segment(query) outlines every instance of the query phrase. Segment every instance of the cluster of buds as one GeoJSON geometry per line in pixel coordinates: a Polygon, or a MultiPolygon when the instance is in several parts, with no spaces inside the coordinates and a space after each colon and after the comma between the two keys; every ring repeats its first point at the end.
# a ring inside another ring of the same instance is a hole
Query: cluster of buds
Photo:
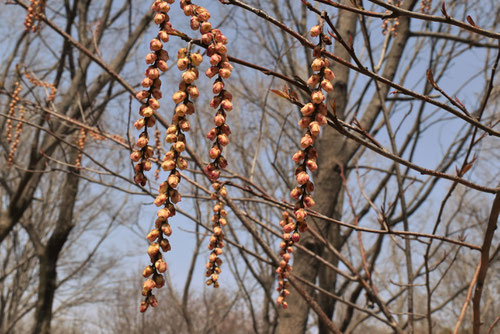
{"type": "Polygon", "coordinates": [[[421,13],[428,14],[430,13],[432,5],[432,0],[422,0],[421,2],[420,11],[421,13]]]}
{"type": "MultiPolygon", "coordinates": [[[[396,37],[399,24],[399,18],[395,17],[397,18],[384,19],[382,25],[382,31],[383,35],[385,35],[389,32],[394,36],[392,37],[396,37]]],[[[395,0],[395,1],[394,5],[398,7],[402,6],[401,5],[401,0],[395,0]]],[[[388,4],[393,4],[392,0],[388,0],[388,4]]],[[[389,14],[389,10],[386,10],[385,14],[389,14]]],[[[430,0],[423,0],[423,2],[432,1],[430,0]]]]}
{"type": "Polygon", "coordinates": [[[299,126],[306,130],[300,141],[300,149],[294,154],[292,159],[298,166],[295,171],[296,180],[298,185],[291,191],[290,195],[296,202],[294,208],[294,219],[288,212],[284,211],[280,225],[283,229],[283,239],[280,245],[280,255],[282,259],[276,271],[278,275],[278,289],[279,294],[277,302],[285,308],[288,307],[285,298],[289,294],[288,285],[288,278],[293,268],[289,264],[294,243],[299,242],[301,233],[307,230],[307,209],[315,205],[312,195],[314,185],[310,178],[310,174],[316,171],[318,167],[316,161],[318,154],[314,144],[322,128],[327,122],[327,107],[325,101],[325,95],[333,90],[333,86],[331,82],[334,78],[333,70],[329,69],[330,61],[323,55],[325,38],[321,24],[311,28],[310,34],[313,38],[319,36],[320,40],[313,51],[314,60],[311,65],[313,72],[307,83],[311,90],[310,101],[300,109],[302,116],[299,122],[299,126]]]}
{"type": "MultiPolygon", "coordinates": [[[[217,201],[213,208],[214,214],[211,218],[212,223],[213,235],[211,236],[208,248],[210,251],[209,259],[205,266],[207,270],[205,274],[207,278],[206,284],[209,286],[211,285],[215,288],[219,288],[218,278],[221,271],[220,267],[222,263],[220,256],[222,253],[222,249],[224,246],[224,237],[223,228],[227,223],[226,216],[227,218],[227,211],[225,210],[221,201],[217,201]]],[[[218,196],[224,197],[228,194],[225,188],[221,183],[215,182],[211,185],[215,191],[212,195],[212,199],[218,199],[218,196]]]]}
{"type": "Polygon", "coordinates": [[[81,167],[81,163],[82,155],[84,148],[86,140],[86,131],[82,126],[80,129],[80,133],[78,143],[79,151],[76,159],[75,166],[76,168],[80,168],[81,167]]]}
{"type": "Polygon", "coordinates": [[[26,15],[24,23],[26,31],[31,30],[35,33],[39,28],[41,24],[35,25],[35,22],[38,21],[40,22],[45,12],[46,0],[30,0],[30,5],[27,11],[27,15],[26,15]]]}
{"type": "Polygon", "coordinates": [[[172,29],[167,13],[170,9],[170,5],[175,0],[156,0],[152,6],[155,13],[154,19],[155,23],[159,25],[160,30],[157,36],[151,40],[150,45],[151,52],[146,56],[145,61],[149,66],[145,72],[145,77],[141,84],[145,88],[136,94],[136,98],[142,102],[139,113],[142,118],[136,121],[134,125],[137,130],[143,129],[136,143],[137,149],[131,153],[131,160],[137,164],[134,167],[135,174],[134,181],[143,186],[147,183],[147,179],[144,173],[152,168],[152,164],[150,160],[154,154],[154,148],[149,144],[148,128],[154,126],[155,123],[154,112],[160,108],[159,100],[162,96],[160,74],[168,69],[167,62],[169,58],[167,51],[163,49],[163,43],[168,42],[169,38],[168,34],[172,29]]]}
{"type": "MultiPolygon", "coordinates": [[[[156,154],[158,157],[161,156],[162,145],[161,144],[161,131],[157,128],[156,128],[154,137],[155,139],[155,148],[156,154]]],[[[154,178],[155,176],[155,180],[157,180],[159,179],[160,169],[161,165],[158,163],[158,167],[155,171],[154,178]]]]}
{"type": "MultiPolygon", "coordinates": [[[[155,148],[149,144],[148,128],[153,127],[155,123],[154,112],[160,108],[158,100],[162,98],[160,74],[168,69],[166,61],[170,58],[167,51],[163,49],[163,43],[168,42],[169,38],[168,34],[172,29],[167,13],[174,0],[156,0],[151,7],[155,13],[154,20],[160,29],[157,36],[150,41],[150,51],[145,60],[149,66],[145,73],[145,78],[141,84],[145,89],[136,94],[137,99],[142,102],[139,113],[142,118],[135,122],[134,126],[139,130],[144,129],[140,135],[136,145],[138,149],[131,154],[131,159],[136,163],[134,181],[144,186],[147,180],[143,172],[153,168],[150,159],[154,154],[155,148]]],[[[160,194],[155,201],[156,206],[165,206],[158,211],[154,229],[146,237],[151,243],[148,248],[147,252],[152,263],[143,270],[143,276],[147,278],[143,285],[142,294],[145,298],[140,307],[140,312],[145,312],[150,304],[154,308],[158,303],[152,292],[153,288],[161,288],[166,284],[163,274],[167,269],[167,263],[163,260],[161,251],[166,252],[171,249],[170,242],[165,238],[171,235],[172,231],[167,219],[175,214],[174,203],[180,201],[180,196],[176,190],[172,191],[168,182],[162,182],[159,190],[160,194]],[[169,198],[164,194],[169,194],[169,198]]]]}
{"type": "Polygon", "coordinates": [[[20,104],[19,109],[19,117],[20,119],[16,126],[16,130],[15,132],[14,139],[12,140],[8,158],[8,163],[10,166],[13,162],[15,153],[17,149],[22,131],[25,118],[24,119],[25,110],[24,106],[20,104]]]}
{"type": "Polygon", "coordinates": [[[213,183],[220,177],[221,170],[227,167],[227,161],[222,154],[223,149],[229,142],[230,128],[226,121],[227,113],[233,109],[232,96],[228,91],[224,89],[225,85],[224,80],[230,77],[233,67],[228,61],[226,43],[227,45],[227,37],[218,29],[214,29],[209,21],[210,17],[208,10],[200,6],[192,4],[190,0],[181,0],[180,4],[186,16],[191,16],[190,25],[193,30],[199,30],[202,36],[201,39],[203,44],[207,45],[207,56],[210,57],[210,66],[205,73],[207,77],[212,78],[217,76],[212,88],[215,95],[210,102],[210,106],[217,110],[214,119],[215,127],[208,132],[207,138],[214,142],[208,154],[212,160],[204,169],[205,173],[213,183]]]}
{"type": "Polygon", "coordinates": [[[25,71],[23,74],[30,82],[31,83],[36,86],[45,88],[47,93],[47,101],[49,102],[54,100],[56,96],[57,90],[57,89],[54,84],[48,82],[42,81],[38,79],[33,75],[25,71]]]}
{"type": "Polygon", "coordinates": [[[167,253],[171,248],[168,238],[172,233],[172,229],[167,220],[176,214],[175,205],[182,200],[177,188],[181,180],[180,170],[186,169],[188,165],[187,160],[180,155],[186,149],[186,137],[184,133],[190,131],[190,124],[186,116],[195,113],[194,103],[189,99],[196,99],[200,93],[194,83],[198,76],[198,68],[203,59],[200,53],[191,53],[189,49],[180,48],[177,54],[177,67],[183,72],[179,90],[173,94],[172,98],[176,106],[172,121],[166,132],[166,142],[172,145],[162,160],[161,169],[170,172],[166,180],[160,184],[159,193],[154,202],[157,207],[163,206],[157,213],[157,218],[155,222],[155,228],[148,234],[147,238],[151,243],[147,251],[153,264],[145,268],[144,277],[153,276],[145,281],[143,287],[143,294],[147,298],[141,305],[140,311],[145,311],[148,304],[155,306],[157,302],[151,291],[154,287],[161,288],[164,284],[163,274],[166,269],[166,264],[162,258],[160,250],[167,253]]]}
{"type": "Polygon", "coordinates": [[[20,93],[22,89],[22,86],[21,86],[19,81],[17,81],[14,86],[14,90],[13,90],[11,102],[9,103],[8,112],[8,116],[6,122],[6,139],[9,144],[12,143],[12,130],[13,128],[12,121],[11,117],[13,117],[15,113],[16,108],[20,100],[20,93]]]}

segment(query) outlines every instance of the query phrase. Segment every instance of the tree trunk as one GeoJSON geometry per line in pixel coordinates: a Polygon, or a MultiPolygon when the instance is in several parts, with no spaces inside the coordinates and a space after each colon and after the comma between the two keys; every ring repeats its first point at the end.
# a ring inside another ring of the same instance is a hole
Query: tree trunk
{"type": "MultiPolygon", "coordinates": [[[[79,180],[79,171],[71,167],[66,175],[65,182],[61,186],[62,199],[59,205],[59,215],[56,226],[45,247],[40,257],[38,297],[36,305],[35,316],[35,322],[32,333],[35,334],[49,334],[52,317],[52,311],[54,296],[57,286],[57,261],[70,233],[74,226],[73,217],[73,211],[77,196],[79,180]]],[[[73,149],[70,155],[70,160],[75,162],[78,152],[73,149]]]]}

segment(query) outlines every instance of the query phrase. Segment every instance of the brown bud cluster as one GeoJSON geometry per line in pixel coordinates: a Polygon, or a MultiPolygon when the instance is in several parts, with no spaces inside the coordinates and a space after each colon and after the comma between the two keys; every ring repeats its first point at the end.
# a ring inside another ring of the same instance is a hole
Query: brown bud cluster
{"type": "Polygon", "coordinates": [[[80,168],[81,167],[81,163],[82,155],[86,140],[86,131],[82,126],[80,129],[80,134],[78,142],[79,151],[77,156],[75,164],[76,168],[80,168]]]}
{"type": "MultiPolygon", "coordinates": [[[[158,101],[162,98],[160,74],[168,69],[166,61],[170,58],[167,51],[163,49],[163,43],[168,42],[169,38],[168,33],[173,30],[167,14],[174,0],[156,0],[151,7],[155,13],[154,20],[160,29],[157,37],[152,39],[150,43],[150,52],[146,57],[146,62],[149,66],[145,72],[145,77],[141,84],[145,88],[135,96],[142,102],[139,113],[142,118],[135,122],[136,129],[143,130],[136,143],[137,149],[131,154],[131,158],[136,164],[134,181],[144,186],[147,180],[144,171],[149,171],[152,167],[150,159],[154,154],[155,148],[158,149],[158,135],[155,135],[155,147],[149,144],[148,128],[154,126],[155,122],[154,113],[161,107],[158,101]]],[[[149,306],[155,307],[158,303],[152,292],[153,288],[162,288],[165,284],[165,279],[163,275],[167,269],[167,265],[163,258],[161,251],[166,252],[172,249],[167,238],[173,233],[167,219],[175,215],[175,209],[174,204],[180,201],[180,195],[176,189],[180,179],[180,174],[176,169],[176,164],[180,162],[180,143],[178,149],[172,149],[165,154],[174,162],[167,181],[160,183],[159,194],[154,202],[158,206],[163,206],[157,213],[157,218],[155,222],[155,228],[145,237],[151,242],[146,253],[150,256],[151,264],[144,269],[143,274],[146,279],[143,284],[142,293],[145,299],[140,306],[140,311],[145,312],[149,306]]],[[[175,130],[176,140],[185,145],[183,134],[175,130]]],[[[164,165],[166,160],[165,157],[161,167],[165,170],[164,165]]]]}
{"type": "Polygon", "coordinates": [[[31,30],[35,33],[40,27],[40,22],[45,12],[46,0],[30,0],[30,6],[28,7],[27,14],[25,18],[25,23],[24,21],[26,31],[31,30]],[[36,21],[39,21],[38,25],[34,25],[36,21]]]}
{"type": "MultiPolygon", "coordinates": [[[[213,285],[214,289],[219,287],[218,278],[221,272],[220,267],[222,263],[220,256],[222,253],[222,249],[224,246],[224,237],[223,228],[227,223],[226,217],[228,212],[224,209],[222,201],[218,201],[213,208],[214,214],[211,218],[213,231],[208,248],[210,251],[209,259],[206,265],[206,274],[207,279],[206,283],[208,286],[213,285]]],[[[216,192],[212,195],[215,200],[220,196],[224,197],[227,193],[225,188],[221,183],[215,182],[211,185],[216,192]]]]}
{"type": "Polygon", "coordinates": [[[430,13],[432,5],[432,0],[422,0],[421,2],[420,11],[421,13],[428,14],[430,13]]]}
{"type": "Polygon", "coordinates": [[[14,160],[14,156],[18,146],[23,128],[24,121],[25,119],[24,115],[25,113],[25,109],[23,105],[19,105],[19,120],[16,126],[15,133],[14,137],[11,143],[8,159],[8,165],[12,164],[14,160]]]}
{"type": "Polygon", "coordinates": [[[334,78],[333,71],[329,68],[330,62],[323,54],[325,41],[323,37],[322,26],[318,25],[309,30],[312,37],[319,37],[319,42],[313,50],[313,60],[311,67],[315,73],[306,81],[311,90],[310,101],[300,109],[302,116],[299,122],[299,126],[306,130],[300,141],[300,149],[291,157],[298,166],[295,171],[297,186],[291,191],[290,195],[295,201],[293,218],[288,212],[284,211],[280,225],[283,229],[283,239],[280,245],[280,255],[282,259],[276,271],[278,275],[278,288],[279,294],[277,302],[285,308],[288,306],[284,298],[289,294],[288,285],[288,278],[293,268],[289,264],[293,250],[293,245],[300,241],[300,235],[307,230],[307,209],[315,205],[312,195],[315,186],[311,180],[311,174],[317,170],[317,161],[318,154],[314,144],[321,131],[322,127],[327,123],[327,107],[325,101],[327,94],[333,90],[333,86],[331,82],[334,78]]]}
{"type": "Polygon", "coordinates": [[[26,71],[22,73],[30,82],[31,83],[36,86],[45,88],[47,93],[47,101],[49,102],[54,100],[56,96],[57,90],[57,88],[51,83],[43,81],[40,80],[33,75],[26,71]]]}
{"type": "Polygon", "coordinates": [[[210,17],[208,10],[200,6],[195,5],[189,0],[181,0],[180,4],[186,16],[191,16],[190,25],[193,30],[199,30],[202,36],[202,43],[207,45],[207,56],[210,57],[210,66],[205,73],[207,77],[212,78],[217,76],[212,87],[213,94],[215,95],[210,102],[210,106],[217,110],[214,119],[214,127],[207,133],[207,138],[213,142],[209,154],[211,161],[204,169],[205,173],[213,183],[220,177],[221,170],[227,167],[227,161],[222,153],[224,148],[229,142],[229,136],[231,132],[229,125],[226,123],[227,113],[233,109],[232,96],[225,88],[224,80],[230,77],[233,67],[228,61],[226,43],[227,45],[227,37],[218,29],[214,29],[209,21],[210,17]]]}
{"type": "MultiPolygon", "coordinates": [[[[397,16],[396,18],[394,18],[384,19],[382,25],[382,31],[383,35],[385,35],[389,32],[390,33],[395,37],[396,37],[399,24],[400,24],[399,19],[397,16]]],[[[401,6],[401,0],[395,0],[393,4],[393,0],[388,0],[388,4],[390,4],[399,7],[401,6]]],[[[428,1],[432,1],[430,0],[423,0],[422,6],[424,6],[424,2],[428,1]]],[[[390,13],[387,9],[386,11],[386,16],[390,13]]]]}
{"type": "Polygon", "coordinates": [[[163,49],[163,43],[169,40],[169,33],[172,29],[167,13],[170,9],[170,4],[175,0],[157,0],[153,3],[152,8],[155,13],[154,20],[159,26],[159,32],[157,36],[151,40],[150,45],[151,52],[145,58],[146,64],[150,66],[145,70],[145,77],[141,83],[144,89],[137,93],[136,98],[142,102],[139,113],[142,118],[136,121],[134,125],[137,130],[143,130],[135,144],[136,148],[131,154],[131,160],[137,164],[134,167],[135,174],[134,181],[143,186],[147,183],[147,178],[144,173],[152,168],[151,158],[154,154],[154,150],[153,146],[149,145],[149,139],[148,128],[153,127],[155,123],[154,112],[160,108],[159,100],[162,98],[160,74],[168,69],[166,62],[169,58],[168,52],[163,49]]]}
{"type": "Polygon", "coordinates": [[[13,128],[12,121],[11,117],[14,117],[15,111],[18,104],[20,100],[20,93],[22,89],[22,86],[21,86],[19,81],[17,81],[14,86],[14,89],[12,94],[12,98],[9,104],[8,111],[8,116],[6,122],[6,139],[9,144],[13,143],[12,142],[12,130],[13,128]]]}

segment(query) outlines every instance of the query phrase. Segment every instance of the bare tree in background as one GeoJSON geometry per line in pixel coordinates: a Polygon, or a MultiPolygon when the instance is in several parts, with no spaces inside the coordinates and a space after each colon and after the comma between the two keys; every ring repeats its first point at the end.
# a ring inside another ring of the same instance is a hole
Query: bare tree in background
{"type": "MultiPolygon", "coordinates": [[[[235,69],[225,83],[234,96],[234,109],[226,116],[233,133],[224,155],[230,164],[220,177],[229,194],[220,198],[228,212],[220,290],[202,291],[196,287],[196,267],[202,269],[211,232],[211,182],[203,172],[211,145],[204,136],[213,125],[211,80],[203,80],[207,59],[200,65],[199,92],[187,140],[189,167],[182,171],[182,200],[175,208],[184,218],[171,218],[173,249],[180,225],[196,239],[184,287],[168,284],[158,296],[159,305],[152,314],[135,315],[140,294],[134,267],[125,275],[131,280],[113,279],[113,262],[125,250],[99,255],[102,241],[113,238],[112,227],[122,223],[141,235],[154,225],[138,214],[140,202],[151,202],[164,175],[156,179],[152,171],[145,186],[135,185],[128,156],[134,147],[130,126],[138,103],[128,98],[138,90],[147,43],[157,32],[149,5],[126,1],[16,1],[1,5],[19,28],[25,12],[28,31],[6,30],[11,46],[4,55],[0,73],[2,146],[0,241],[0,329],[7,333],[26,331],[45,333],[54,332],[89,331],[81,322],[68,327],[52,318],[84,303],[100,304],[113,316],[88,316],[108,332],[257,333],[351,333],[366,332],[425,333],[453,332],[494,333],[500,318],[498,282],[500,245],[494,235],[500,209],[499,183],[497,66],[500,58],[499,5],[494,1],[437,3],[430,1],[288,1],[230,0],[218,2],[194,1],[211,12],[211,24],[226,34],[229,60],[235,69]],[[308,211],[308,230],[294,246],[289,307],[284,310],[276,304],[276,269],[280,263],[278,252],[283,233],[280,223],[282,210],[295,211],[288,194],[295,186],[293,154],[297,151],[304,130],[296,125],[315,88],[307,85],[317,39],[308,33],[320,21],[327,42],[320,54],[330,60],[335,77],[332,92],[327,95],[328,121],[316,143],[318,171],[313,173],[315,206],[308,211]]],[[[177,90],[181,74],[175,68],[177,47],[188,47],[205,54],[205,47],[175,2],[169,12],[174,29],[166,46],[171,58],[168,71],[162,75],[164,98],[177,90]]],[[[152,170],[159,168],[167,147],[161,134],[169,126],[174,104],[168,101],[158,111],[155,150],[152,170]]]]}

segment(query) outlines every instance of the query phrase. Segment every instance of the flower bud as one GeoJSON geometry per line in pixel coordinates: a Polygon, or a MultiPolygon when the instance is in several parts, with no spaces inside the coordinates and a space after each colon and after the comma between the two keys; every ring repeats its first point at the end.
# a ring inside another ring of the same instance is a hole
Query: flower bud
{"type": "Polygon", "coordinates": [[[311,67],[313,70],[314,71],[320,71],[323,66],[324,68],[325,63],[322,59],[318,58],[315,58],[312,63],[311,67]]]}
{"type": "Polygon", "coordinates": [[[327,68],[325,68],[323,74],[324,72],[324,75],[325,79],[330,81],[334,79],[335,77],[334,73],[331,69],[327,68]]]}
{"type": "Polygon", "coordinates": [[[314,104],[319,104],[324,101],[324,96],[322,92],[318,90],[318,91],[313,92],[311,95],[311,99],[314,104]]]}
{"type": "Polygon", "coordinates": [[[170,211],[168,209],[164,208],[163,208],[159,210],[158,209],[157,216],[161,221],[166,221],[170,215],[170,211]]]}
{"type": "MultiPolygon", "coordinates": [[[[153,80],[147,77],[142,80],[141,85],[146,88],[148,88],[152,86],[154,82],[153,80]]],[[[148,94],[149,96],[149,93],[148,94]]]]}
{"type": "Polygon", "coordinates": [[[309,125],[311,121],[311,118],[309,117],[304,117],[299,120],[298,125],[302,128],[307,128],[309,125]]]}
{"type": "Polygon", "coordinates": [[[220,145],[225,146],[229,143],[229,141],[227,135],[223,134],[219,135],[218,135],[217,139],[220,145]]]}
{"type": "Polygon", "coordinates": [[[153,230],[148,234],[146,238],[151,242],[153,242],[158,238],[160,234],[158,230],[156,229],[153,230]]]}
{"type": "Polygon", "coordinates": [[[167,263],[163,260],[161,259],[155,262],[155,266],[158,271],[158,272],[163,273],[165,272],[167,268],[167,263]]]}
{"type": "Polygon", "coordinates": [[[156,287],[156,282],[151,279],[147,279],[143,284],[143,289],[148,290],[146,291],[151,291],[152,289],[156,287]]]}
{"type": "Polygon", "coordinates": [[[166,17],[165,14],[161,13],[157,13],[154,17],[154,20],[155,24],[159,25],[160,24],[164,22],[166,17]]]}
{"type": "Polygon", "coordinates": [[[158,51],[162,49],[163,45],[162,43],[159,39],[155,38],[151,40],[150,45],[150,49],[153,51],[158,51]]]}
{"type": "Polygon", "coordinates": [[[229,100],[225,99],[221,102],[221,107],[226,111],[231,111],[233,108],[233,104],[229,100]]]}
{"type": "Polygon", "coordinates": [[[158,60],[161,60],[165,61],[169,60],[169,56],[167,51],[162,49],[163,50],[161,50],[157,53],[158,57],[158,60]]]}
{"type": "Polygon", "coordinates": [[[177,66],[179,70],[184,71],[187,67],[189,63],[189,62],[188,58],[184,57],[183,58],[179,58],[177,62],[177,66]]]}
{"type": "Polygon", "coordinates": [[[318,25],[313,26],[310,30],[310,32],[309,32],[311,37],[316,37],[320,35],[321,31],[321,27],[318,25]]]}
{"type": "Polygon", "coordinates": [[[221,153],[220,149],[216,146],[215,146],[210,149],[209,154],[211,159],[215,159],[219,157],[221,153]]]}
{"type": "Polygon", "coordinates": [[[142,155],[140,151],[135,151],[131,153],[130,157],[132,161],[137,162],[140,160],[142,155]]]}
{"type": "Polygon", "coordinates": [[[138,130],[142,129],[145,125],[145,120],[142,118],[138,120],[134,123],[134,127],[138,130]]]}
{"type": "Polygon", "coordinates": [[[139,91],[136,95],[136,98],[139,100],[143,100],[147,98],[149,96],[149,92],[145,90],[141,90],[143,91],[139,91]]]}
{"type": "Polygon", "coordinates": [[[156,61],[157,57],[156,53],[150,52],[152,53],[148,53],[145,58],[146,64],[152,65],[150,64],[152,64],[156,61]]]}
{"type": "Polygon", "coordinates": [[[207,134],[207,138],[212,141],[215,140],[216,136],[217,136],[217,132],[215,128],[212,128],[207,134]]]}
{"type": "Polygon", "coordinates": [[[190,56],[191,61],[194,66],[198,66],[202,63],[203,59],[203,56],[199,53],[192,53],[190,56]]]}
{"type": "Polygon", "coordinates": [[[212,33],[205,33],[204,35],[203,33],[201,40],[202,38],[202,43],[206,45],[212,44],[211,43],[214,37],[212,33]]]}
{"type": "Polygon", "coordinates": [[[175,103],[177,104],[183,101],[184,101],[187,96],[187,94],[185,92],[181,91],[177,91],[177,92],[173,94],[172,98],[174,102],[175,103]]]}
{"type": "Polygon", "coordinates": [[[290,196],[294,199],[299,199],[302,194],[302,189],[298,187],[296,187],[290,192],[290,196]]]}
{"type": "Polygon", "coordinates": [[[219,74],[221,78],[225,79],[229,78],[231,74],[231,70],[227,68],[222,68],[219,70],[219,74]]]}
{"type": "Polygon", "coordinates": [[[296,179],[298,183],[298,184],[302,185],[306,184],[309,180],[309,176],[306,171],[305,173],[304,171],[302,172],[301,172],[296,175],[296,179]]]}
{"type": "Polygon", "coordinates": [[[154,272],[154,271],[152,267],[148,265],[144,270],[143,273],[143,277],[147,278],[147,277],[151,276],[154,272]]]}
{"type": "Polygon", "coordinates": [[[310,135],[307,134],[302,137],[300,142],[300,146],[304,149],[312,145],[314,141],[310,135]]]}
{"type": "Polygon", "coordinates": [[[180,181],[179,177],[177,175],[173,174],[171,174],[167,179],[167,183],[168,183],[170,187],[175,188],[177,187],[180,181]]]}
{"type": "Polygon", "coordinates": [[[190,26],[192,30],[197,30],[200,28],[200,24],[199,20],[196,17],[192,17],[190,20],[190,26]]]}
{"type": "Polygon", "coordinates": [[[157,67],[163,72],[166,72],[168,70],[168,66],[166,62],[167,61],[161,60],[160,59],[157,63],[157,67]]]}
{"type": "Polygon", "coordinates": [[[213,84],[213,88],[212,90],[214,94],[218,94],[222,91],[224,87],[224,83],[221,81],[217,81],[213,84]]]}
{"type": "Polygon", "coordinates": [[[333,86],[331,82],[325,79],[325,80],[322,81],[321,84],[322,89],[326,91],[326,92],[330,92],[333,91],[333,86]]]}
{"type": "Polygon", "coordinates": [[[158,243],[153,243],[149,245],[147,252],[150,257],[153,258],[160,252],[160,248],[158,243]]]}
{"type": "Polygon", "coordinates": [[[199,91],[197,87],[193,85],[192,85],[188,87],[187,90],[188,93],[191,98],[195,99],[199,97],[199,91]]]}
{"type": "Polygon", "coordinates": [[[166,235],[167,236],[171,236],[172,232],[172,228],[171,227],[168,223],[164,223],[161,227],[162,233],[166,235]]]}
{"type": "Polygon", "coordinates": [[[320,77],[318,74],[313,74],[308,80],[307,82],[308,86],[313,87],[317,85],[319,83],[320,77]]]}
{"type": "Polygon", "coordinates": [[[320,133],[321,128],[318,122],[316,121],[314,121],[309,124],[309,128],[311,132],[311,134],[315,137],[319,135],[320,133]]]}
{"type": "MultiPolygon", "coordinates": [[[[154,204],[158,207],[162,205],[166,202],[167,198],[168,197],[164,194],[160,194],[155,198],[154,203],[154,204]]],[[[154,240],[149,240],[152,241],[154,240]]]]}
{"type": "Polygon", "coordinates": [[[303,151],[301,150],[297,151],[293,156],[292,159],[295,163],[299,163],[304,159],[305,155],[303,151]]]}
{"type": "Polygon", "coordinates": [[[140,148],[141,148],[145,147],[148,143],[148,138],[144,136],[143,136],[139,138],[138,139],[136,143],[136,146],[140,148]]]}
{"type": "Polygon", "coordinates": [[[307,195],[309,196],[305,196],[303,202],[305,206],[309,208],[315,205],[315,202],[313,198],[311,197],[313,196],[307,195]]]}
{"type": "Polygon", "coordinates": [[[298,222],[303,222],[305,218],[307,215],[306,211],[302,208],[301,208],[297,210],[296,209],[295,214],[296,218],[298,222]]]}
{"type": "Polygon", "coordinates": [[[312,172],[315,172],[318,168],[316,161],[312,159],[308,159],[306,162],[306,165],[308,169],[312,172]]]}
{"type": "Polygon", "coordinates": [[[311,103],[307,103],[302,107],[300,111],[301,111],[302,115],[306,117],[306,116],[310,116],[315,110],[315,108],[313,104],[311,103]]]}
{"type": "Polygon", "coordinates": [[[203,22],[201,25],[200,29],[200,33],[203,34],[210,32],[212,30],[212,26],[210,22],[203,22]]]}
{"type": "Polygon", "coordinates": [[[173,144],[173,146],[174,150],[180,153],[181,151],[182,153],[185,149],[185,143],[182,141],[178,141],[173,144]]]}

